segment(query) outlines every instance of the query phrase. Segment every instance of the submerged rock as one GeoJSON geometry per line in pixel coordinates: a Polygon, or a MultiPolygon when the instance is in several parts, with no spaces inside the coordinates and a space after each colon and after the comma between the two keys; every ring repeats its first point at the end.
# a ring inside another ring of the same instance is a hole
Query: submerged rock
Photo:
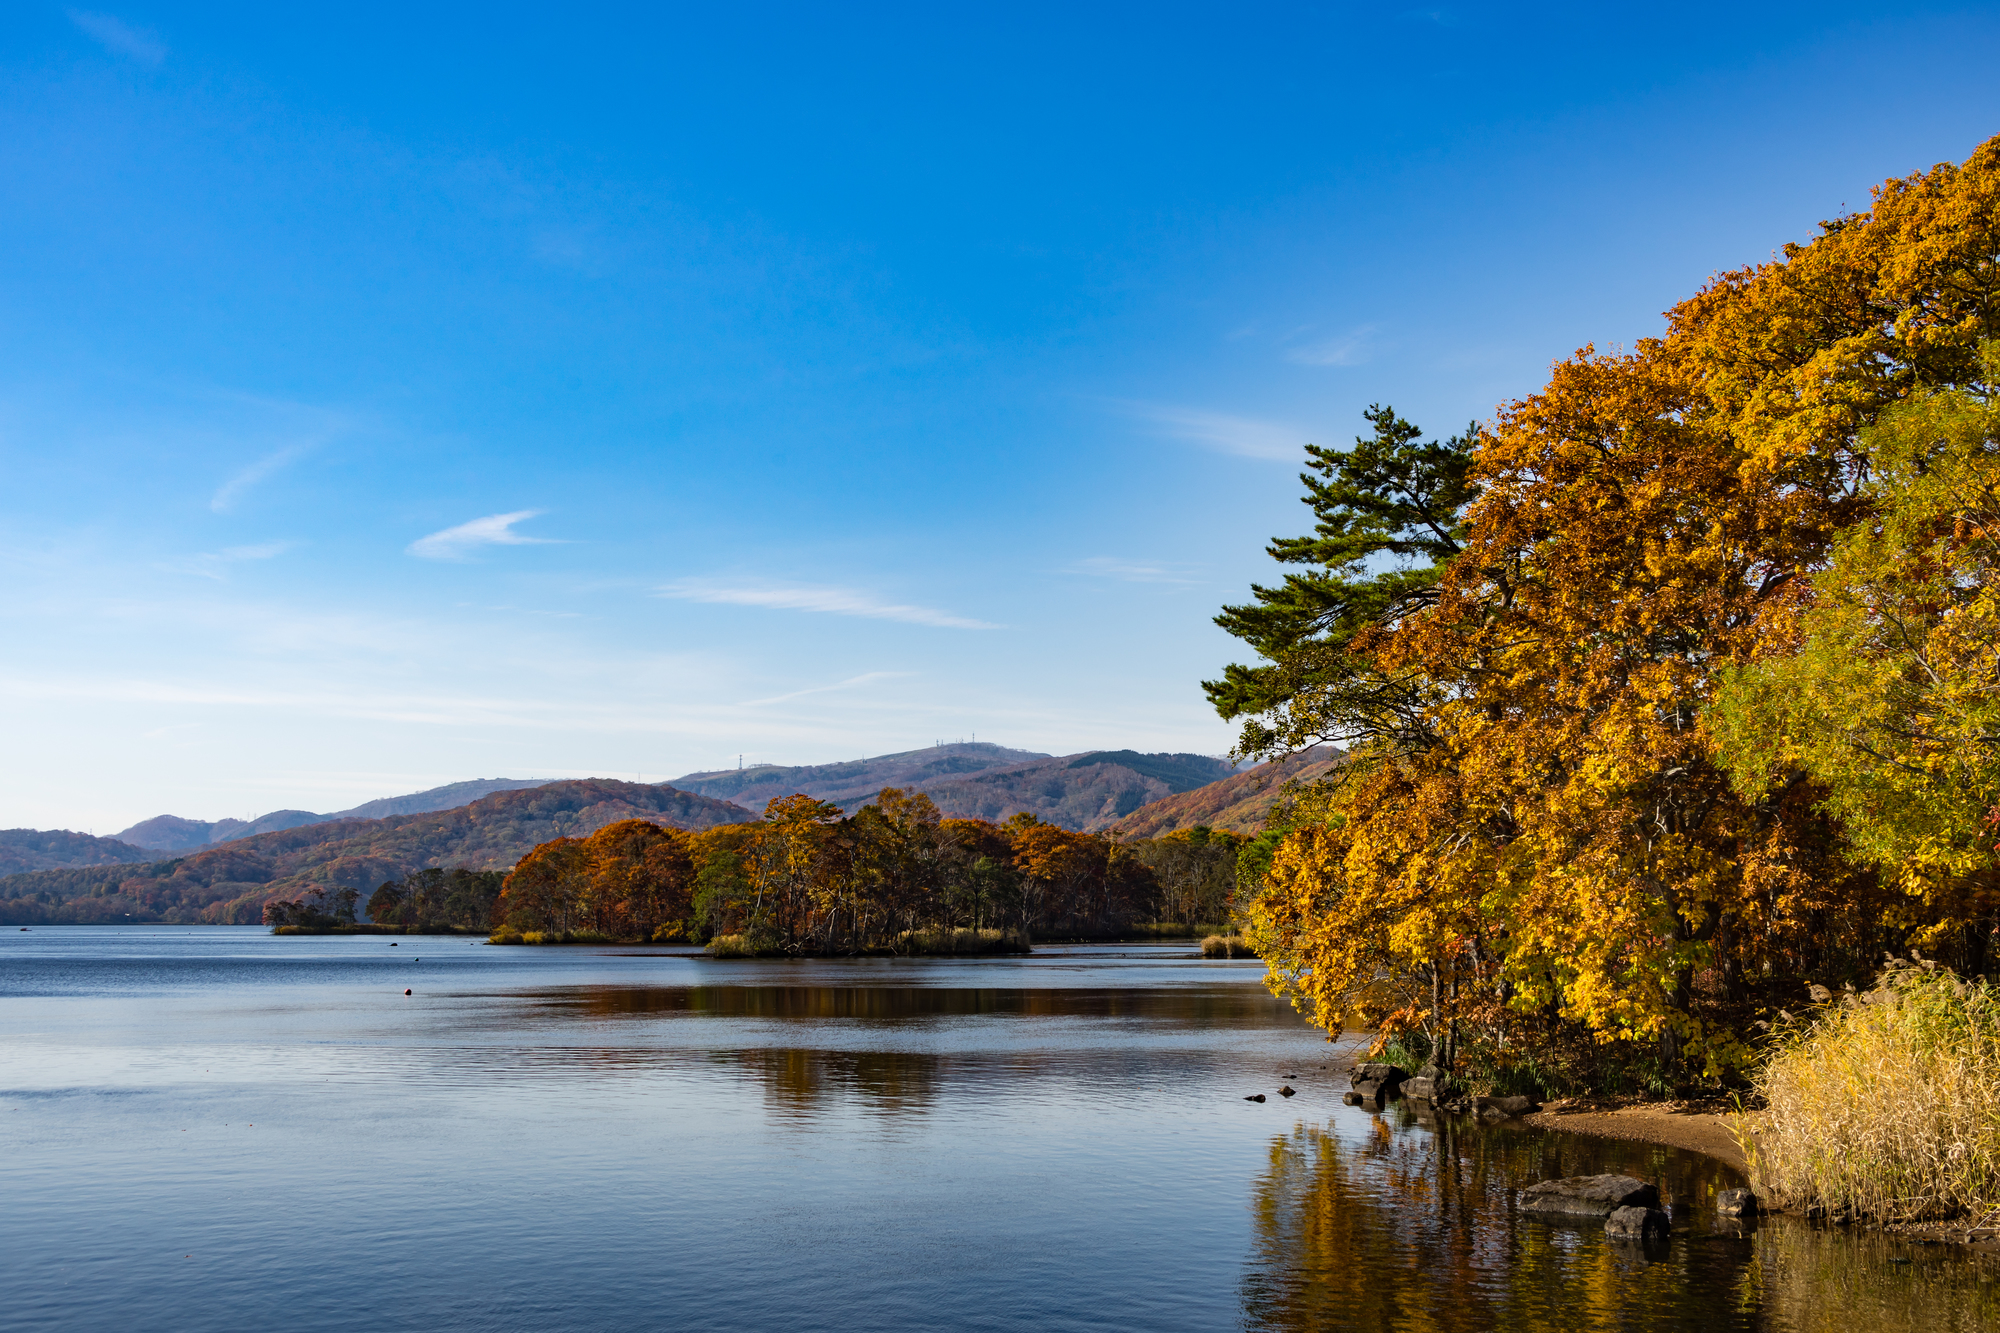
{"type": "Polygon", "coordinates": [[[1296,1090],[1286,1084],[1279,1089],[1279,1094],[1284,1097],[1289,1098],[1296,1095],[1296,1090]]]}
{"type": "Polygon", "coordinates": [[[1717,1197],[1717,1212],[1723,1216],[1730,1217],[1741,1217],[1754,1215],[1759,1211],[1757,1198],[1752,1190],[1741,1188],[1722,1190],[1717,1197]]]}
{"type": "Polygon", "coordinates": [[[1607,1237],[1629,1240],[1641,1240],[1665,1238],[1672,1231],[1669,1215],[1658,1207],[1627,1206],[1615,1209],[1605,1219],[1605,1232],[1607,1237]]]}
{"type": "Polygon", "coordinates": [[[1246,1096],[1244,1100],[1253,1102],[1262,1103],[1267,1100],[1264,1094],[1259,1093],[1246,1096]]]}
{"type": "Polygon", "coordinates": [[[1594,1175],[1546,1181],[1523,1188],[1517,1197],[1519,1209],[1524,1212],[1591,1217],[1606,1217],[1621,1209],[1649,1209],[1659,1207],[1658,1190],[1651,1184],[1625,1175],[1594,1175]]]}
{"type": "Polygon", "coordinates": [[[1523,1096],[1503,1097],[1474,1097],[1473,1102],[1474,1108],[1487,1118],[1498,1119],[1509,1118],[1527,1114],[1539,1110],[1541,1104],[1534,1098],[1523,1096]]]}

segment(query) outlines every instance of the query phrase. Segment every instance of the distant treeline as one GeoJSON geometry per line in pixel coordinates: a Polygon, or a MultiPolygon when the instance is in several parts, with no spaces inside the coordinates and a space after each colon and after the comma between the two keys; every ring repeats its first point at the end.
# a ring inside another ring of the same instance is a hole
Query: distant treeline
{"type": "MultiPolygon", "coordinates": [[[[494,905],[508,875],[499,871],[431,868],[409,874],[401,880],[384,882],[368,898],[364,909],[369,923],[419,932],[487,931],[491,929],[494,905]]],[[[322,886],[296,900],[269,902],[264,907],[264,921],[272,926],[308,930],[328,930],[357,925],[358,889],[322,886]]]]}
{"type": "Polygon", "coordinates": [[[771,800],[761,820],[690,833],[640,820],[621,821],[583,838],[558,838],[537,847],[513,869],[491,911],[499,938],[537,937],[704,942],[733,936],[733,949],[750,952],[836,954],[889,949],[929,931],[1002,929],[1043,936],[1106,936],[1146,923],[1213,924],[1228,919],[1241,838],[1200,828],[1137,844],[1069,830],[1020,813],[1004,823],[943,818],[928,795],[888,788],[851,816],[830,803],[799,794],[771,800]]]}

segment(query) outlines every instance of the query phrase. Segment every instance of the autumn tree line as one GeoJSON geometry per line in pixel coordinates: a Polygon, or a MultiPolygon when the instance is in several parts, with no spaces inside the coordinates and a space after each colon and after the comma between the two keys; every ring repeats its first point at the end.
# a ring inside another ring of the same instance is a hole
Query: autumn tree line
{"type": "Polygon", "coordinates": [[[1252,939],[1272,965],[1272,983],[1326,1027],[1369,1026],[1386,1042],[1502,1084],[1682,1086],[1732,1078],[1755,1061],[1762,1034],[1816,997],[1867,984],[1891,955],[1984,975],[2000,948],[2000,351],[2000,138],[1968,158],[1883,184],[1867,211],[1837,218],[1769,262],[1721,275],[1667,313],[1667,331],[1623,351],[1582,350],[1554,367],[1547,384],[1454,437],[1434,439],[1383,406],[1351,449],[1310,448],[1304,481],[1314,531],[1271,545],[1286,575],[1217,619],[1257,654],[1206,686],[1221,715],[1242,721],[1242,752],[1270,757],[1332,742],[1351,759],[1280,808],[1269,870],[1244,892],[1252,939]]]}
{"type": "Polygon", "coordinates": [[[1229,915],[1240,836],[1198,828],[1134,844],[1063,828],[1021,812],[1003,823],[943,817],[928,795],[889,788],[851,815],[832,804],[799,794],[770,801],[761,819],[693,833],[640,820],[620,821],[583,838],[559,838],[539,845],[515,866],[491,910],[497,939],[590,939],[731,942],[732,951],[765,954],[837,954],[913,950],[928,932],[963,930],[1027,936],[1103,937],[1149,923],[1222,923],[1229,915]]]}

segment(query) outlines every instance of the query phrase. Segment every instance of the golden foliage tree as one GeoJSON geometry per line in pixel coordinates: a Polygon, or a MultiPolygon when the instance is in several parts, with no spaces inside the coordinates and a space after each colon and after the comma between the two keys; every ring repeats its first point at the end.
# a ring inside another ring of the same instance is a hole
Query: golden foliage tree
{"type": "Polygon", "coordinates": [[[1390,615],[1355,634],[1347,650],[1381,679],[1416,681],[1417,722],[1364,740],[1337,787],[1278,851],[1252,919],[1274,981],[1329,1027],[1363,1017],[1435,1035],[1446,1060],[1464,1033],[1501,1055],[1564,1031],[1645,1044],[1671,1078],[1692,1067],[1713,1073],[1741,1058],[1736,1028],[1758,991],[1837,965],[1868,942],[1849,929],[1879,917],[1874,879],[1849,867],[1815,789],[1739,790],[1718,759],[1707,719],[1721,668],[1789,650],[1836,532],[1866,512],[1867,428],[1891,405],[1927,388],[1978,383],[1981,339],[2000,333],[2000,139],[1968,160],[1884,184],[1867,213],[1825,224],[1820,237],[1767,264],[1724,275],[1668,314],[1668,333],[1615,356],[1587,349],[1557,366],[1543,391],[1504,407],[1477,444],[1463,534],[1428,605],[1390,615]]]}

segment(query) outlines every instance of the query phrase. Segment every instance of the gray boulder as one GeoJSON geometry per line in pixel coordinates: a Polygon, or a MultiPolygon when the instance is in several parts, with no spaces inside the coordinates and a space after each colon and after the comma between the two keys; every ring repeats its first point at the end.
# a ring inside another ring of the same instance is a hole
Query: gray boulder
{"type": "Polygon", "coordinates": [[[1436,1088],[1432,1079],[1420,1076],[1407,1079],[1399,1085],[1399,1090],[1405,1098],[1428,1102],[1434,1100],[1436,1093],[1436,1088]]]}
{"type": "Polygon", "coordinates": [[[1663,1239],[1671,1233],[1670,1215],[1658,1207],[1626,1206],[1613,1211],[1605,1218],[1605,1234],[1613,1239],[1638,1240],[1663,1239]]]}
{"type": "Polygon", "coordinates": [[[1351,1085],[1358,1088],[1365,1083],[1396,1084],[1408,1077],[1407,1073],[1399,1067],[1386,1063],[1370,1062],[1357,1065],[1351,1070],[1351,1085]]]}
{"type": "Polygon", "coordinates": [[[1540,1109],[1540,1103],[1534,1098],[1522,1096],[1505,1097],[1475,1097],[1473,1101],[1474,1107],[1483,1117],[1498,1119],[1525,1115],[1540,1109]]]}
{"type": "Polygon", "coordinates": [[[1617,1175],[1597,1175],[1566,1178],[1543,1182],[1524,1188],[1517,1197],[1518,1207],[1524,1212],[1585,1217],[1607,1217],[1621,1209],[1653,1209],[1659,1206],[1658,1192],[1653,1185],[1629,1176],[1617,1175]]]}
{"type": "Polygon", "coordinates": [[[1753,1215],[1759,1211],[1757,1198],[1750,1189],[1736,1188],[1721,1191],[1717,1197],[1717,1210],[1720,1215],[1728,1217],[1741,1217],[1753,1215]]]}

